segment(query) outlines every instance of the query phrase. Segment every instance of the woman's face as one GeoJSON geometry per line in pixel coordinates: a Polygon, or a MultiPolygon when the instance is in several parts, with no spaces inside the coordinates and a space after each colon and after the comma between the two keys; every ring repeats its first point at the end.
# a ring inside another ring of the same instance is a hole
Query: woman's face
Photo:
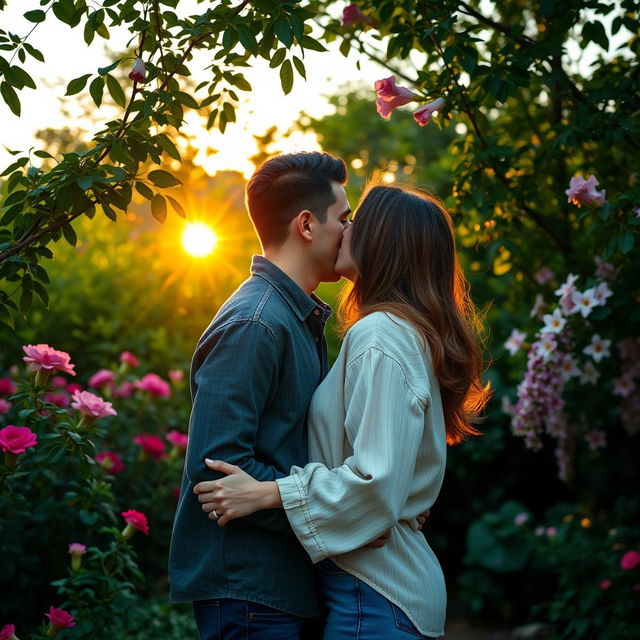
{"type": "Polygon", "coordinates": [[[335,271],[337,275],[344,277],[353,282],[354,282],[357,274],[356,266],[351,255],[350,246],[350,241],[352,230],[352,226],[350,223],[343,233],[341,245],[338,254],[335,266],[335,271]]]}

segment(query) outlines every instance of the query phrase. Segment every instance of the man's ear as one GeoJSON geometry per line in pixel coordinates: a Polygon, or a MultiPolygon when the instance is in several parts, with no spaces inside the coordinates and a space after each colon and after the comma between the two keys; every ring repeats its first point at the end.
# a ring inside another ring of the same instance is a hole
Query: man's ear
{"type": "Polygon", "coordinates": [[[292,221],[291,231],[293,231],[304,240],[308,242],[312,241],[313,237],[313,226],[314,216],[309,210],[302,210],[292,221]]]}

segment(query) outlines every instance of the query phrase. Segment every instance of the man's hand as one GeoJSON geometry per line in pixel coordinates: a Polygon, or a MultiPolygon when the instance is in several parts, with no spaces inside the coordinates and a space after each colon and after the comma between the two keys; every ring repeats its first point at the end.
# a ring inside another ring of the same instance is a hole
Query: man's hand
{"type": "Polygon", "coordinates": [[[418,523],[418,531],[422,531],[424,523],[425,523],[430,514],[430,510],[425,510],[427,511],[423,512],[416,517],[416,519],[418,523]]]}

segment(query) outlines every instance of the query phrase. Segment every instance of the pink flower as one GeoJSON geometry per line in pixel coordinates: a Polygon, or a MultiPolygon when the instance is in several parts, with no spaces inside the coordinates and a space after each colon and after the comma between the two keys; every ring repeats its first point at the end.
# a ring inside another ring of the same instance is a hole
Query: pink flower
{"type": "Polygon", "coordinates": [[[68,394],[72,394],[78,391],[82,391],[83,389],[81,385],[76,383],[71,383],[66,386],[66,391],[68,394]]]}
{"type": "Polygon", "coordinates": [[[25,452],[27,448],[37,445],[37,438],[35,433],[25,426],[20,426],[8,425],[0,430],[0,448],[5,452],[16,454],[21,454],[25,452]]]}
{"type": "Polygon", "coordinates": [[[44,395],[44,400],[61,408],[69,406],[70,402],[70,399],[68,395],[64,393],[50,393],[44,395]]]}
{"type": "Polygon", "coordinates": [[[568,202],[579,206],[583,205],[590,206],[601,206],[605,204],[605,190],[599,192],[595,189],[598,184],[598,180],[592,175],[586,180],[580,175],[571,178],[569,188],[564,192],[568,197],[568,202]]]}
{"type": "Polygon", "coordinates": [[[117,453],[110,451],[105,451],[98,453],[95,457],[96,463],[108,473],[114,475],[124,470],[124,464],[121,457],[117,453]]]}
{"type": "Polygon", "coordinates": [[[150,395],[160,397],[169,397],[171,393],[170,385],[156,374],[152,373],[147,374],[140,380],[135,383],[136,388],[140,389],[149,393],[150,395]]]}
{"type": "Polygon", "coordinates": [[[111,415],[117,415],[117,413],[113,408],[111,403],[106,401],[90,392],[84,391],[77,391],[73,394],[71,406],[79,411],[83,415],[92,418],[99,418],[111,415]]]}
{"type": "Polygon", "coordinates": [[[605,261],[599,256],[595,256],[594,261],[596,265],[596,271],[595,273],[596,277],[604,279],[613,278],[615,274],[615,268],[612,264],[605,261]]]}
{"type": "Polygon", "coordinates": [[[529,520],[529,516],[526,512],[522,512],[518,514],[517,514],[514,519],[514,524],[519,527],[524,525],[529,520]]]}
{"type": "Polygon", "coordinates": [[[605,590],[610,588],[612,585],[612,581],[608,579],[605,579],[600,582],[598,586],[601,590],[605,590]]]}
{"type": "Polygon", "coordinates": [[[58,630],[75,626],[75,622],[73,616],[63,609],[55,608],[51,605],[49,613],[45,614],[49,619],[51,628],[54,633],[58,630]]]}
{"type": "Polygon", "coordinates": [[[165,436],[168,442],[177,447],[182,449],[186,449],[188,440],[188,436],[185,434],[177,430],[172,430],[165,436]]]}
{"type": "Polygon", "coordinates": [[[169,371],[168,372],[168,376],[171,382],[177,383],[181,382],[184,378],[184,372],[181,370],[171,370],[169,371]]]}
{"type": "Polygon", "coordinates": [[[8,413],[11,407],[11,403],[2,398],[0,398],[0,415],[4,415],[4,414],[8,413]]]}
{"type": "Polygon", "coordinates": [[[541,268],[534,273],[534,278],[538,284],[543,284],[554,278],[555,273],[547,266],[541,268]]]}
{"type": "Polygon", "coordinates": [[[408,89],[403,87],[396,86],[394,75],[390,77],[375,81],[374,86],[377,96],[376,104],[377,111],[384,119],[389,119],[390,115],[395,108],[419,99],[419,97],[408,89]]]}
{"type": "Polygon", "coordinates": [[[534,304],[530,313],[530,317],[541,317],[541,313],[543,308],[545,304],[543,296],[541,294],[537,294],[535,299],[534,304]]]}
{"type": "Polygon", "coordinates": [[[16,392],[16,386],[10,378],[0,378],[0,394],[10,395],[16,392]]]}
{"type": "Polygon", "coordinates": [[[90,378],[88,382],[88,386],[95,388],[99,388],[111,384],[115,381],[116,375],[114,372],[107,369],[100,369],[90,378]]]}
{"type": "Polygon", "coordinates": [[[342,27],[349,27],[358,24],[366,24],[370,26],[377,26],[376,21],[365,15],[355,3],[352,3],[343,9],[342,20],[342,27]]]}
{"type": "Polygon", "coordinates": [[[546,529],[546,533],[547,537],[552,538],[556,536],[557,535],[557,531],[556,527],[549,527],[546,529]]]}
{"type": "Polygon", "coordinates": [[[26,345],[22,347],[24,351],[27,355],[22,359],[29,364],[32,370],[61,371],[70,375],[76,375],[73,369],[75,365],[70,364],[70,356],[68,353],[56,350],[45,344],[39,344],[35,345],[26,345]]]}
{"type": "Polygon", "coordinates": [[[416,122],[421,126],[425,126],[430,120],[433,113],[438,112],[443,108],[446,102],[444,98],[438,98],[415,111],[413,115],[416,122]]]}
{"type": "Polygon", "coordinates": [[[134,384],[128,381],[124,381],[114,389],[114,396],[121,398],[126,398],[130,397],[133,392],[135,388],[134,384]]]}
{"type": "Polygon", "coordinates": [[[122,535],[126,538],[131,537],[136,530],[142,531],[147,536],[149,532],[148,520],[144,513],[134,510],[129,510],[121,513],[121,514],[127,524],[122,535]]]}
{"type": "Polygon", "coordinates": [[[54,376],[51,380],[51,384],[56,387],[58,387],[62,389],[65,389],[67,382],[65,378],[61,376],[54,376]]]}
{"type": "Polygon", "coordinates": [[[165,456],[166,445],[162,439],[155,435],[142,433],[133,438],[134,443],[138,444],[142,449],[146,453],[153,459],[159,459],[165,456]]]}
{"type": "Polygon", "coordinates": [[[15,638],[15,626],[12,624],[4,625],[0,631],[0,640],[12,640],[12,638],[15,638]]]}
{"type": "Polygon", "coordinates": [[[515,355],[518,351],[523,345],[526,339],[527,334],[516,329],[513,329],[509,337],[504,344],[505,347],[509,352],[511,356],[515,355]]]}
{"type": "Polygon", "coordinates": [[[128,77],[135,82],[144,83],[146,80],[146,71],[144,63],[141,58],[137,58],[128,77]]]}
{"type": "Polygon", "coordinates": [[[69,554],[74,555],[82,555],[86,554],[86,545],[79,543],[71,543],[68,547],[69,554]]]}
{"type": "Polygon", "coordinates": [[[632,394],[636,387],[635,383],[632,376],[627,373],[619,378],[613,380],[613,388],[614,394],[618,395],[622,397],[628,397],[632,394]]]}
{"type": "Polygon", "coordinates": [[[125,351],[120,354],[120,361],[124,364],[126,364],[134,368],[139,366],[139,362],[135,355],[129,351],[125,351]]]}
{"type": "Polygon", "coordinates": [[[628,571],[635,570],[640,564],[640,554],[636,551],[632,550],[625,553],[621,558],[620,565],[622,569],[628,571]]]}

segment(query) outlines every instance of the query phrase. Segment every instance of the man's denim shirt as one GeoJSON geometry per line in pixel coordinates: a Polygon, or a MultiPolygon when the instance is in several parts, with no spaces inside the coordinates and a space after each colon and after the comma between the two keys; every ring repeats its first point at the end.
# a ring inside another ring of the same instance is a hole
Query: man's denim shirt
{"type": "Polygon", "coordinates": [[[311,396],[328,370],[323,328],[331,309],[315,296],[309,296],[281,270],[262,256],[254,256],[249,279],[226,301],[199,341],[191,364],[192,409],[184,473],[172,535],[169,566],[171,599],[175,602],[220,598],[245,599],[302,617],[315,616],[318,612],[311,561],[293,534],[283,509],[266,510],[230,522],[222,529],[203,512],[192,488],[200,481],[221,477],[204,466],[204,458],[219,459],[235,464],[258,480],[272,480],[288,475],[291,465],[304,465],[308,460],[306,416],[311,396]]]}

